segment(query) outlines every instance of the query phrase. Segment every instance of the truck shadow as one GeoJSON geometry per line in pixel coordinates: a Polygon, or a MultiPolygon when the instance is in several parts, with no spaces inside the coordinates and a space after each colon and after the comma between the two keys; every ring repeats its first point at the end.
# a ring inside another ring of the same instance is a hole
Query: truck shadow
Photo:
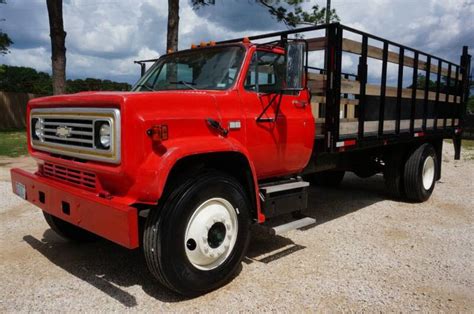
{"type": "MultiPolygon", "coordinates": [[[[128,250],[105,240],[92,243],[73,243],[65,241],[51,230],[46,230],[41,240],[29,235],[23,237],[24,241],[54,264],[74,276],[96,288],[127,307],[135,307],[137,303],[137,298],[121,287],[141,286],[144,292],[154,298],[164,302],[179,302],[187,299],[172,292],[155,281],[147,269],[145,259],[141,250],[128,250]]],[[[340,189],[310,188],[310,209],[303,214],[316,218],[317,222],[313,227],[361,209],[386,198],[383,192],[383,180],[377,176],[371,179],[361,180],[349,175],[340,189]]],[[[252,240],[244,262],[248,264],[255,262],[259,262],[267,264],[306,248],[283,236],[272,236],[258,229],[252,231],[252,240]]]]}
{"type": "Polygon", "coordinates": [[[146,262],[141,249],[129,250],[108,241],[103,240],[93,243],[75,243],[67,242],[55,234],[52,230],[48,229],[43,235],[43,239],[40,240],[30,235],[24,236],[23,240],[54,264],[74,276],[91,285],[127,307],[134,307],[138,305],[136,297],[120,287],[141,286],[145,293],[163,302],[178,302],[185,299],[162,286],[152,278],[146,267],[146,262]]]}
{"type": "Polygon", "coordinates": [[[380,174],[366,179],[362,179],[351,173],[346,173],[344,179],[339,188],[311,187],[309,194],[309,204],[308,209],[303,214],[315,218],[317,222],[313,227],[359,210],[374,204],[388,199],[385,188],[383,176],[380,174]]]}
{"type": "MultiPolygon", "coordinates": [[[[315,187],[311,186],[309,192],[308,205],[308,209],[303,212],[304,216],[312,217],[316,219],[316,223],[301,229],[307,230],[369,206],[373,204],[388,199],[385,190],[383,177],[380,174],[367,179],[361,179],[351,173],[347,173],[340,187],[336,188],[315,187]]],[[[252,242],[249,248],[246,262],[249,263],[256,261],[265,263],[269,263],[306,248],[283,236],[273,236],[265,232],[264,228],[258,227],[254,228],[252,242]]],[[[290,214],[275,219],[271,224],[276,225],[288,222],[293,219],[290,214]]]]}

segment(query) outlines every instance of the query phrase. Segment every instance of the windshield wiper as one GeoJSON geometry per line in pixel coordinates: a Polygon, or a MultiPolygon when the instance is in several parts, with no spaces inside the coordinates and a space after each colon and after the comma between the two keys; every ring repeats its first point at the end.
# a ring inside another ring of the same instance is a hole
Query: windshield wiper
{"type": "Polygon", "coordinates": [[[181,80],[182,81],[168,82],[171,84],[180,84],[185,86],[191,89],[196,90],[197,90],[196,88],[191,85],[196,85],[196,83],[183,81],[181,80]]]}
{"type": "Polygon", "coordinates": [[[136,86],[140,88],[143,87],[144,87],[150,91],[154,91],[154,89],[148,85],[146,84],[140,84],[136,86]]]}

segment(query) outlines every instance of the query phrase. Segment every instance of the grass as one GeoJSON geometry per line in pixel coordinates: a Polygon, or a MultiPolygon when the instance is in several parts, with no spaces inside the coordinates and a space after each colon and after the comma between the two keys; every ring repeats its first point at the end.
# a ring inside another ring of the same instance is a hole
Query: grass
{"type": "Polygon", "coordinates": [[[0,156],[13,157],[17,157],[27,155],[27,148],[26,131],[0,131],[0,156]]]}
{"type": "Polygon", "coordinates": [[[464,139],[462,141],[462,148],[468,150],[474,150],[474,140],[470,140],[464,139]]]}

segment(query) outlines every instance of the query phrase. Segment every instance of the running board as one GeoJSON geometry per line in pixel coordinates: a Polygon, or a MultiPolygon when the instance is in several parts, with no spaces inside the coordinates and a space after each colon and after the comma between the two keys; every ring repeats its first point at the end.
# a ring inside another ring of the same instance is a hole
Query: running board
{"type": "Polygon", "coordinates": [[[303,181],[293,181],[295,182],[291,182],[273,185],[261,186],[260,189],[264,191],[268,194],[272,193],[285,191],[290,190],[307,187],[310,185],[309,182],[303,181]]]}
{"type": "Polygon", "coordinates": [[[289,232],[289,231],[299,229],[313,225],[316,223],[316,219],[309,217],[305,217],[298,220],[292,221],[288,223],[272,227],[263,226],[268,230],[269,234],[276,235],[280,235],[289,232]]]}
{"type": "Polygon", "coordinates": [[[260,194],[261,208],[266,218],[270,218],[290,213],[303,211],[307,208],[308,200],[308,194],[307,190],[309,186],[309,182],[305,182],[299,178],[284,181],[280,181],[259,185],[260,194]]]}

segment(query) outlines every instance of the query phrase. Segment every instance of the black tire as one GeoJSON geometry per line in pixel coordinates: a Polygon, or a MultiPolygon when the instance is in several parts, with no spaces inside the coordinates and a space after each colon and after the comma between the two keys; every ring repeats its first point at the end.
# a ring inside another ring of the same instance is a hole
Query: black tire
{"type": "Polygon", "coordinates": [[[404,172],[404,160],[402,154],[393,154],[386,162],[383,174],[384,176],[386,190],[388,194],[391,198],[398,199],[405,199],[406,197],[404,186],[403,176],[404,172]]]}
{"type": "Polygon", "coordinates": [[[307,180],[313,185],[329,187],[335,188],[340,186],[345,174],[345,171],[324,171],[322,172],[315,173],[307,176],[304,178],[307,180]]]}
{"type": "Polygon", "coordinates": [[[62,237],[66,239],[71,240],[75,242],[92,242],[98,240],[100,237],[86,230],[69,223],[61,219],[42,211],[46,221],[52,230],[62,237]]]}
{"type": "Polygon", "coordinates": [[[151,212],[145,224],[144,237],[144,253],[149,270],[163,285],[185,296],[192,297],[206,293],[227,283],[237,271],[246,252],[249,241],[249,232],[250,220],[249,213],[251,206],[249,199],[243,188],[234,178],[222,173],[210,172],[195,176],[185,181],[169,195],[160,207],[151,212]],[[236,208],[238,230],[235,244],[228,257],[224,259],[220,265],[213,269],[203,270],[196,267],[191,263],[187,255],[185,245],[185,234],[187,226],[193,214],[204,202],[216,197],[223,198],[236,208]]]}
{"type": "Polygon", "coordinates": [[[425,143],[412,152],[405,163],[404,170],[404,186],[406,195],[409,200],[416,202],[424,202],[430,197],[434,189],[436,181],[438,177],[438,160],[436,152],[434,148],[431,144],[425,143]],[[428,183],[426,185],[423,183],[425,162],[429,163],[431,160],[434,164],[433,169],[432,181],[431,179],[431,175],[426,175],[428,183]]]}

